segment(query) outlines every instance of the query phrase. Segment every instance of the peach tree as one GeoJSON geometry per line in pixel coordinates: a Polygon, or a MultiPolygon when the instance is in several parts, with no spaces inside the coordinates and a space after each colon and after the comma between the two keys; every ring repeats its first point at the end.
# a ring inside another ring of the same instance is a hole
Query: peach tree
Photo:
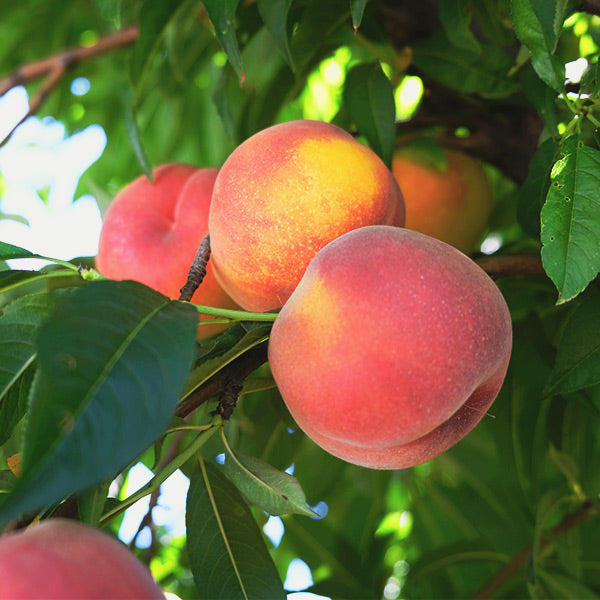
{"type": "MultiPolygon", "coordinates": [[[[78,181],[75,197],[92,193],[103,215],[121,188],[171,162],[218,169],[244,141],[275,124],[302,119],[329,122],[350,133],[390,168],[398,145],[413,144],[427,163],[444,166],[446,148],[480,160],[492,188],[492,205],[485,231],[467,260],[491,276],[510,311],[513,347],[503,384],[493,404],[479,413],[476,428],[429,461],[400,469],[372,469],[345,462],[322,449],[293,421],[271,372],[268,351],[271,329],[279,313],[203,306],[188,302],[210,257],[202,243],[179,299],[137,281],[104,278],[91,255],[57,259],[26,245],[0,240],[0,523],[3,534],[21,530],[40,519],[71,518],[116,535],[128,509],[144,498],[150,506],[138,529],[150,532],[150,544],[131,542],[130,549],[150,567],[160,587],[183,598],[282,598],[296,589],[288,576],[296,558],[306,562],[312,573],[308,591],[330,598],[592,598],[600,595],[600,289],[600,7],[596,0],[237,0],[22,1],[3,8],[0,24],[0,101],[21,86],[28,92],[29,110],[17,124],[1,126],[0,175],[30,118],[59,121],[70,136],[95,123],[106,131],[106,149],[78,181]],[[178,471],[188,478],[184,536],[178,537],[154,519],[168,478],[178,471]],[[141,462],[152,473],[149,482],[133,492],[127,483],[132,467],[141,462]],[[199,312],[227,328],[212,337],[197,336],[199,312]],[[38,270],[20,267],[30,257],[46,260],[38,270]],[[75,80],[89,82],[84,94],[72,93],[75,80]],[[284,535],[265,534],[275,522],[284,535]]],[[[295,363],[294,395],[344,360],[338,345],[336,357],[295,363]]],[[[364,355],[393,365],[394,347],[374,347],[374,332],[359,321],[364,355]]],[[[9,185],[0,178],[0,220],[23,220],[5,207],[9,185]]],[[[364,403],[379,406],[369,395],[379,386],[365,363],[364,403]]],[[[311,408],[329,415],[331,397],[312,394],[311,408]]],[[[433,355],[417,365],[427,377],[438,368],[433,355]]],[[[338,317],[340,324],[356,318],[351,303],[338,317]]],[[[368,243],[361,258],[370,270],[368,243]]],[[[451,389],[455,372],[442,373],[451,389]]],[[[394,422],[393,410],[377,417],[394,422]]],[[[392,331],[389,339],[402,340],[402,331],[392,331]]],[[[156,269],[169,269],[152,257],[156,269]]]]}

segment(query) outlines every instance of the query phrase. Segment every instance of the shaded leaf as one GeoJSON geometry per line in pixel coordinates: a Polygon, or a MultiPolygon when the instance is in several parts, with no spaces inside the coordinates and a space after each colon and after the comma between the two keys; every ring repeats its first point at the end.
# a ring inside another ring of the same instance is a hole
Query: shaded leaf
{"type": "Polygon", "coordinates": [[[350,0],[350,9],[353,27],[355,32],[357,31],[361,23],[363,16],[367,0],[350,0]]]}
{"type": "Polygon", "coordinates": [[[204,0],[203,4],[215,29],[215,32],[232,66],[240,79],[243,84],[245,77],[243,71],[242,59],[239,48],[234,24],[236,11],[240,0],[204,0]]]}
{"type": "Polygon", "coordinates": [[[198,316],[193,307],[170,299],[136,282],[98,281],[78,289],[57,305],[55,311],[40,329],[37,346],[38,371],[34,380],[22,447],[22,474],[16,487],[0,507],[0,522],[53,503],[112,477],[158,438],[173,415],[193,357],[198,316]]]}
{"type": "Polygon", "coordinates": [[[264,538],[251,512],[235,487],[216,467],[205,463],[191,478],[186,507],[187,548],[193,574],[199,596],[216,600],[239,598],[256,600],[286,598],[281,581],[265,544],[264,538]]]}
{"type": "Polygon", "coordinates": [[[594,600],[598,598],[598,594],[583,583],[573,578],[561,573],[553,571],[544,570],[537,571],[537,576],[542,580],[545,585],[546,590],[550,593],[552,598],[559,598],[562,600],[594,600]]]}
{"type": "Polygon", "coordinates": [[[294,70],[294,66],[289,46],[289,40],[287,32],[287,18],[290,7],[293,0],[257,0],[257,8],[269,32],[273,37],[283,57],[292,70],[294,70]]]}
{"type": "Polygon", "coordinates": [[[556,358],[548,386],[549,393],[568,393],[600,383],[600,293],[596,290],[591,288],[579,306],[574,310],[565,323],[563,335],[558,343],[556,358]]]}
{"type": "Polygon", "coordinates": [[[512,19],[515,32],[520,41],[529,49],[534,69],[541,79],[558,92],[564,92],[565,71],[563,63],[554,55],[563,23],[568,0],[513,0],[511,4],[512,19]]]}
{"type": "Polygon", "coordinates": [[[139,34],[131,59],[131,78],[134,85],[138,90],[138,96],[140,87],[153,56],[156,51],[164,33],[165,28],[184,0],[162,0],[158,2],[151,0],[145,0],[142,4],[139,11],[139,34]]]}
{"type": "Polygon", "coordinates": [[[554,165],[551,176],[552,180],[545,204],[541,212],[541,239],[543,246],[541,252],[543,264],[546,272],[556,286],[559,292],[558,303],[566,302],[579,294],[600,271],[600,152],[584,145],[579,136],[573,135],[564,140],[561,150],[562,157],[554,165]]]}
{"type": "Polygon", "coordinates": [[[362,135],[364,135],[372,149],[382,158],[386,165],[390,166],[394,149],[395,135],[395,106],[391,82],[384,73],[379,63],[357,65],[350,70],[347,75],[343,95],[345,104],[353,121],[362,135]]]}
{"type": "Polygon", "coordinates": [[[152,166],[147,156],[141,136],[135,112],[131,107],[125,109],[124,118],[124,122],[129,142],[138,163],[142,171],[151,182],[153,182],[152,166]]]}
{"type": "Polygon", "coordinates": [[[234,451],[226,444],[226,450],[225,471],[229,478],[250,503],[259,507],[270,515],[299,514],[310,516],[318,516],[307,504],[305,494],[296,478],[289,474],[274,467],[260,459],[234,451]]]}
{"type": "Polygon", "coordinates": [[[462,48],[476,53],[481,51],[481,47],[470,28],[472,17],[469,5],[471,0],[448,0],[438,3],[438,12],[441,23],[448,38],[452,45],[458,48],[462,48]]]}

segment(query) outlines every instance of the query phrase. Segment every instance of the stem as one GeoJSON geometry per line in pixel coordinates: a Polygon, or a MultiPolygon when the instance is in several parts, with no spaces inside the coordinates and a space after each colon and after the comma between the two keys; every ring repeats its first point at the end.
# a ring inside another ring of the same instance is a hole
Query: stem
{"type": "MultiPolygon", "coordinates": [[[[274,322],[277,316],[277,313],[260,313],[248,312],[240,310],[218,308],[200,305],[192,305],[197,309],[199,313],[209,315],[226,318],[226,319],[236,321],[249,321],[274,322]]],[[[211,320],[206,324],[212,324],[211,320]]]]}
{"type": "Polygon", "coordinates": [[[522,255],[487,256],[476,259],[475,262],[492,278],[521,275],[540,275],[545,273],[540,254],[521,254],[522,255]]]}
{"type": "MultiPolygon", "coordinates": [[[[485,600],[491,598],[496,591],[515,573],[522,567],[526,565],[531,555],[533,548],[533,544],[530,544],[524,548],[508,563],[501,569],[473,596],[473,600],[485,600]]],[[[587,499],[581,506],[578,511],[566,517],[557,525],[551,529],[550,534],[540,540],[539,550],[550,548],[553,544],[552,539],[562,535],[584,523],[589,519],[600,514],[600,508],[587,499]]]]}
{"type": "Polygon", "coordinates": [[[105,513],[100,519],[99,526],[103,527],[111,520],[123,512],[140,499],[156,490],[165,480],[179,468],[201,448],[222,425],[222,420],[219,418],[215,418],[208,429],[199,433],[189,445],[171,462],[163,469],[153,477],[153,479],[144,486],[124,500],[116,507],[105,513]]]}
{"type": "Polygon", "coordinates": [[[180,295],[179,300],[184,301],[190,301],[193,295],[205,277],[207,272],[207,264],[210,258],[211,249],[210,246],[210,236],[208,233],[202,241],[192,264],[189,270],[187,281],[180,290],[180,295]]]}

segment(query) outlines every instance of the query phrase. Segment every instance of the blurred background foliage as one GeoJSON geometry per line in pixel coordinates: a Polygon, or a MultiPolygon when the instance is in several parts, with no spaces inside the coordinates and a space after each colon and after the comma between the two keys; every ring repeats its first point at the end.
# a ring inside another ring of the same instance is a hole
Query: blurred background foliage
{"type": "MultiPolygon", "coordinates": [[[[178,161],[217,168],[241,141],[272,123],[299,118],[330,120],[366,139],[386,157],[386,135],[403,141],[425,136],[482,158],[494,186],[495,209],[485,238],[494,242],[497,254],[539,250],[539,211],[547,190],[550,160],[536,153],[540,143],[563,133],[573,117],[566,102],[557,101],[557,92],[538,73],[517,38],[508,0],[409,1],[385,0],[364,3],[345,0],[249,1],[221,3],[237,7],[231,30],[239,49],[239,64],[232,66],[206,10],[219,4],[194,1],[72,0],[2,0],[0,27],[0,75],[18,79],[17,67],[34,64],[69,47],[90,47],[118,31],[137,31],[124,45],[67,70],[36,113],[62,121],[68,135],[98,123],[108,135],[104,153],[82,177],[76,195],[92,193],[103,212],[118,189],[151,166],[178,161]],[[361,118],[392,98],[395,110],[385,133],[374,134],[361,118]],[[374,89],[374,101],[362,92],[374,89]],[[280,29],[268,28],[269,17],[280,29]]],[[[295,429],[275,389],[245,394],[227,431],[233,448],[285,470],[292,465],[311,505],[329,508],[324,519],[285,515],[281,520],[285,533],[279,544],[266,541],[283,581],[293,559],[301,558],[312,571],[311,592],[334,598],[456,598],[473,597],[594,598],[600,595],[599,509],[600,477],[600,364],[584,383],[564,383],[556,358],[574,356],[585,332],[600,340],[599,297],[596,283],[570,304],[556,306],[556,289],[544,275],[499,278],[498,282],[514,317],[514,353],[502,393],[478,427],[454,448],[427,464],[403,471],[377,472],[349,465],[326,454],[295,429]]],[[[563,9],[553,55],[559,67],[585,58],[591,94],[599,94],[598,53],[600,18],[584,10],[595,3],[547,2],[551,10],[563,9]]],[[[160,583],[184,599],[196,597],[184,541],[156,527],[153,546],[137,552],[150,563],[160,583]]],[[[44,78],[25,82],[30,99],[43,87],[44,78]]],[[[596,145],[597,129],[588,126],[582,133],[591,145],[596,145]]],[[[204,454],[217,456],[223,449],[214,438],[204,454]]],[[[254,517],[262,527],[268,516],[254,508],[254,517]]],[[[141,461],[152,468],[154,456],[150,449],[141,461]]],[[[586,345],[597,357],[598,341],[586,345]]]]}

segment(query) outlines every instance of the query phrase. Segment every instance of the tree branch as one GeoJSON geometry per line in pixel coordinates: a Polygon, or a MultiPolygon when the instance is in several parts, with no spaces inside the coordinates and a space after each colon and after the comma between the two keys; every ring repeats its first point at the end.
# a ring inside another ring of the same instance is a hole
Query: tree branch
{"type": "Polygon", "coordinates": [[[0,143],[0,147],[4,145],[23,122],[38,111],[51,92],[66,74],[79,65],[101,55],[132,44],[136,41],[139,31],[137,25],[116,32],[99,39],[97,43],[91,46],[79,46],[63,50],[50,57],[22,66],[0,80],[0,97],[16,86],[24,85],[41,78],[45,78],[39,90],[31,100],[27,113],[12,129],[0,143]]]}
{"type": "MultiPolygon", "coordinates": [[[[515,573],[521,568],[527,564],[533,548],[533,544],[530,544],[524,548],[508,563],[501,569],[473,596],[473,600],[485,600],[491,598],[496,591],[515,573]]],[[[600,510],[597,505],[588,500],[581,505],[578,511],[566,517],[558,524],[550,530],[550,534],[540,540],[540,550],[547,547],[553,543],[553,538],[558,537],[579,526],[591,518],[600,514],[600,510]]]]}
{"type": "Polygon", "coordinates": [[[540,254],[521,254],[523,255],[486,256],[476,259],[475,262],[493,279],[501,277],[523,275],[541,275],[545,273],[540,254]]]}

